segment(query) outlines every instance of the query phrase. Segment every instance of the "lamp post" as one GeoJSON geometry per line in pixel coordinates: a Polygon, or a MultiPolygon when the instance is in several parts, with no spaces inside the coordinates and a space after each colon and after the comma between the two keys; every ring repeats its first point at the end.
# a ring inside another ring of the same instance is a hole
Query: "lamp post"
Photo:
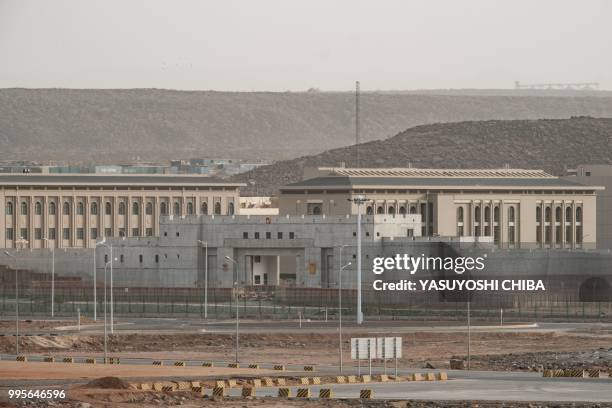
{"type": "Polygon", "coordinates": [[[18,272],[17,257],[11,254],[7,251],[4,251],[4,254],[11,258],[13,258],[14,262],[15,272],[15,307],[16,315],[15,313],[16,331],[16,354],[19,355],[19,314],[18,291],[18,272]]]}
{"type": "Polygon", "coordinates": [[[112,259],[105,263],[104,270],[104,364],[107,364],[107,340],[108,336],[107,331],[107,294],[106,296],[107,288],[107,275],[106,271],[109,264],[112,265],[112,259]]]}
{"type": "MultiPolygon", "coordinates": [[[[95,246],[104,246],[109,249],[110,257],[109,261],[105,263],[104,282],[105,321],[106,321],[106,268],[109,263],[110,265],[110,321],[111,334],[114,333],[113,300],[113,252],[112,245],[106,243],[106,236],[100,242],[96,242],[95,246]]],[[[95,277],[94,278],[94,296],[96,292],[95,290],[96,286],[95,277]]],[[[105,324],[105,330],[106,328],[106,322],[105,324]]]]}
{"type": "Polygon", "coordinates": [[[347,199],[357,205],[357,274],[357,313],[356,320],[358,325],[362,324],[363,320],[362,305],[361,268],[361,205],[368,201],[365,196],[359,195],[351,199],[352,198],[347,199]]]}
{"type": "MultiPolygon", "coordinates": [[[[50,247],[51,254],[52,258],[51,279],[51,316],[53,319],[54,315],[54,284],[55,266],[54,251],[54,247],[50,247]]],[[[51,241],[47,238],[43,238],[43,240],[47,242],[47,246],[49,247],[51,241]]]]}
{"type": "Polygon", "coordinates": [[[197,240],[198,244],[204,245],[205,251],[205,274],[204,281],[205,279],[204,286],[204,319],[207,320],[207,316],[208,296],[208,245],[207,241],[197,240]]]}
{"type": "Polygon", "coordinates": [[[226,260],[231,262],[234,264],[235,274],[234,272],[235,277],[233,285],[234,289],[236,304],[236,320],[235,343],[235,362],[238,363],[239,361],[239,316],[238,293],[238,286],[237,275],[238,277],[237,271],[238,263],[232,258],[228,256],[224,256],[226,260]]]}
{"type": "MultiPolygon", "coordinates": [[[[340,373],[344,372],[343,371],[343,366],[342,345],[342,306],[341,301],[342,279],[342,273],[345,268],[349,267],[352,263],[350,262],[340,267],[339,274],[338,304],[339,306],[339,365],[340,373]]],[[[340,247],[340,262],[341,260],[341,255],[343,247],[340,247]]]]}

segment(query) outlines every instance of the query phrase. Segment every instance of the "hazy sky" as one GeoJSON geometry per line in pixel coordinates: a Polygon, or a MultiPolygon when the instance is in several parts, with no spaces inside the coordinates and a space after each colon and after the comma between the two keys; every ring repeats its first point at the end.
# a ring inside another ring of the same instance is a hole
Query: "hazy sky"
{"type": "Polygon", "coordinates": [[[329,0],[131,0],[0,0],[0,87],[139,88],[211,89],[220,90],[304,90],[312,86],[325,90],[349,90],[357,79],[368,89],[471,88],[511,88],[515,79],[523,83],[600,81],[602,89],[612,89],[612,0],[565,1],[561,0],[410,0],[385,1],[329,0]]]}

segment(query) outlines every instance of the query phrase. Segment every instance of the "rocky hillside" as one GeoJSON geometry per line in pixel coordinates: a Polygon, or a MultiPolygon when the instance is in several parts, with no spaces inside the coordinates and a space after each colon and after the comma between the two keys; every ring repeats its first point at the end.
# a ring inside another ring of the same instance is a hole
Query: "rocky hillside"
{"type": "MultiPolygon", "coordinates": [[[[354,95],[350,93],[261,93],[195,92],[160,90],[122,90],[0,89],[0,159],[63,160],[74,163],[95,162],[114,162],[139,158],[143,160],[161,160],[207,156],[224,156],[249,159],[289,159],[352,144],[354,139],[354,95]]],[[[456,92],[363,93],[361,101],[361,133],[363,141],[384,139],[416,125],[471,120],[561,118],[579,115],[612,118],[612,98],[609,92],[578,92],[558,93],[516,91],[456,92]]],[[[501,135],[488,133],[493,139],[501,135]]],[[[414,132],[428,131],[426,127],[414,132]]],[[[445,128],[436,125],[432,129],[445,128]]]]}
{"type": "MultiPolygon", "coordinates": [[[[481,168],[502,167],[506,164],[518,168],[539,168],[560,176],[566,169],[581,164],[612,163],[612,119],[584,117],[575,117],[570,119],[556,120],[514,120],[472,121],[426,125],[411,128],[385,140],[368,142],[359,145],[360,167],[404,167],[410,164],[414,167],[453,168],[481,168]]],[[[273,193],[277,187],[301,179],[304,167],[335,166],[344,161],[348,167],[357,166],[355,146],[328,150],[323,153],[275,163],[258,169],[248,174],[238,175],[233,179],[242,181],[255,180],[258,194],[273,193]]],[[[254,193],[255,189],[251,188],[244,193],[254,193]]]]}

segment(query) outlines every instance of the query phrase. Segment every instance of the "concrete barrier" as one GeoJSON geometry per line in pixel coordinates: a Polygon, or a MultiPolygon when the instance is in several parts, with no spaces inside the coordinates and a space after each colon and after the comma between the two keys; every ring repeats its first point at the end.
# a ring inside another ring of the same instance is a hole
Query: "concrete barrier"
{"type": "Polygon", "coordinates": [[[16,361],[23,362],[27,362],[27,357],[24,355],[18,355],[20,356],[16,356],[16,361]]]}
{"type": "Polygon", "coordinates": [[[288,398],[291,397],[291,389],[289,388],[279,388],[278,391],[278,397],[284,398],[288,398]]]}
{"type": "Polygon", "coordinates": [[[230,363],[226,366],[229,368],[239,368],[239,364],[237,363],[230,363]]]}
{"type": "Polygon", "coordinates": [[[298,388],[297,391],[296,396],[299,398],[311,398],[311,392],[310,388],[298,388]]]}
{"type": "Polygon", "coordinates": [[[48,362],[52,363],[56,361],[55,360],[54,357],[48,356],[49,357],[44,357],[44,362],[48,362]]]}
{"type": "Polygon", "coordinates": [[[388,375],[384,374],[381,374],[375,377],[377,381],[381,382],[385,382],[389,381],[389,379],[388,375]]]}
{"type": "Polygon", "coordinates": [[[188,390],[192,388],[191,385],[191,383],[186,381],[177,381],[175,383],[178,390],[188,390]]]}
{"type": "Polygon", "coordinates": [[[223,397],[227,395],[225,387],[214,386],[212,393],[213,397],[223,397]]]}
{"type": "Polygon", "coordinates": [[[274,365],[273,368],[274,370],[281,371],[285,371],[285,366],[283,365],[274,365]]]}
{"type": "Polygon", "coordinates": [[[203,362],[202,365],[202,367],[214,367],[214,363],[212,362],[203,362]]]}
{"type": "Polygon", "coordinates": [[[185,366],[185,362],[183,361],[176,361],[175,363],[174,361],[174,366],[183,367],[185,366]]]}
{"type": "Polygon", "coordinates": [[[259,364],[250,364],[249,363],[248,368],[253,369],[259,369],[259,364]]]}
{"type": "Polygon", "coordinates": [[[74,361],[73,357],[64,357],[63,360],[64,363],[74,363],[74,361]]]}
{"type": "Polygon", "coordinates": [[[588,376],[590,378],[604,378],[608,377],[607,373],[602,371],[598,369],[589,369],[591,370],[587,370],[588,376]]]}
{"type": "Polygon", "coordinates": [[[142,383],[139,385],[139,389],[142,390],[147,391],[152,389],[152,384],[150,383],[142,383]]]}
{"type": "Polygon", "coordinates": [[[269,377],[265,377],[261,380],[263,381],[263,385],[267,387],[273,387],[275,385],[273,379],[269,377]]]}
{"type": "Polygon", "coordinates": [[[370,389],[363,389],[361,390],[360,391],[360,399],[372,399],[373,397],[373,391],[370,389]]]}
{"type": "Polygon", "coordinates": [[[345,376],[336,376],[336,383],[341,384],[346,383],[346,381],[347,381],[345,376]]]}
{"type": "Polygon", "coordinates": [[[448,376],[446,372],[438,372],[440,373],[436,373],[436,379],[440,381],[444,381],[448,380],[448,376]]]}
{"type": "Polygon", "coordinates": [[[175,391],[175,385],[163,385],[162,388],[162,392],[171,392],[175,391]]]}
{"type": "Polygon", "coordinates": [[[347,376],[347,383],[356,383],[357,381],[357,380],[356,376],[352,375],[348,375],[350,376],[347,376]]]}
{"type": "Polygon", "coordinates": [[[323,388],[319,390],[319,398],[327,399],[332,398],[333,398],[333,393],[331,389],[327,388],[323,388]]]}
{"type": "Polygon", "coordinates": [[[215,387],[223,387],[221,388],[225,387],[225,381],[223,380],[216,380],[215,383],[215,387]]]}
{"type": "Polygon", "coordinates": [[[237,387],[237,381],[234,379],[229,379],[226,381],[228,388],[232,388],[237,387]]]}
{"type": "Polygon", "coordinates": [[[85,361],[86,364],[96,364],[96,359],[94,358],[87,358],[85,361]]]}
{"type": "Polygon", "coordinates": [[[163,366],[163,361],[154,361],[153,360],[152,365],[159,366],[163,366]]]}
{"type": "Polygon", "coordinates": [[[360,377],[362,383],[367,383],[371,382],[371,376],[369,375],[362,375],[361,378],[360,377]]]}
{"type": "Polygon", "coordinates": [[[410,377],[411,381],[422,381],[423,379],[423,375],[420,373],[412,373],[410,377]]]}
{"type": "Polygon", "coordinates": [[[191,381],[190,383],[191,387],[197,387],[201,386],[201,385],[200,381],[191,381]]]}
{"type": "Polygon", "coordinates": [[[429,372],[425,374],[425,379],[428,381],[434,381],[436,380],[436,376],[435,373],[431,372],[429,372]]]}
{"type": "Polygon", "coordinates": [[[314,366],[308,365],[310,366],[304,366],[303,370],[306,371],[314,371],[314,366]]]}
{"type": "Polygon", "coordinates": [[[321,384],[321,380],[320,377],[312,377],[311,382],[314,385],[319,385],[321,384]]]}
{"type": "Polygon", "coordinates": [[[191,391],[199,394],[202,395],[204,394],[204,387],[200,386],[192,386],[191,389],[191,391]]]}
{"type": "Polygon", "coordinates": [[[254,397],[255,395],[255,388],[253,387],[243,387],[241,393],[242,397],[254,397]]]}
{"type": "Polygon", "coordinates": [[[156,382],[152,384],[152,386],[153,390],[158,391],[162,391],[163,387],[163,384],[158,382],[156,382]]]}
{"type": "Polygon", "coordinates": [[[276,381],[276,385],[279,386],[284,386],[286,385],[286,381],[285,378],[277,378],[276,381]]]}
{"type": "Polygon", "coordinates": [[[247,382],[254,388],[258,388],[262,386],[262,382],[261,379],[252,379],[247,382]]]}

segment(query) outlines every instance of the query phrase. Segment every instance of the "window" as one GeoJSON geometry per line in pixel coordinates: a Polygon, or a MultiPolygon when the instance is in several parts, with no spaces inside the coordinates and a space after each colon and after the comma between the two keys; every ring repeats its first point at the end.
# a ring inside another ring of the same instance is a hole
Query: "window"
{"type": "Polygon", "coordinates": [[[49,228],[48,231],[48,239],[51,240],[55,240],[56,238],[56,229],[54,228],[49,228]]]}
{"type": "Polygon", "coordinates": [[[118,208],[118,214],[121,215],[125,215],[125,211],[126,211],[125,207],[125,203],[124,202],[120,202],[118,208]]]}
{"type": "Polygon", "coordinates": [[[572,241],[572,231],[571,226],[566,226],[565,231],[565,242],[567,243],[571,243],[572,241]]]}
{"type": "Polygon", "coordinates": [[[384,210],[383,206],[379,206],[377,209],[377,214],[384,214],[384,210]]]}
{"type": "Polygon", "coordinates": [[[546,226],[545,229],[545,242],[546,244],[550,244],[551,243],[551,239],[552,231],[550,226],[546,226]]]}
{"type": "Polygon", "coordinates": [[[254,234],[254,238],[257,239],[261,238],[260,237],[260,236],[259,232],[255,232],[254,234]]]}
{"type": "Polygon", "coordinates": [[[542,228],[541,226],[537,226],[536,229],[536,242],[539,244],[541,244],[542,240],[542,228]]]}
{"type": "Polygon", "coordinates": [[[143,263],[143,256],[141,253],[139,256],[139,262],[142,263],[143,263]]]}
{"type": "Polygon", "coordinates": [[[153,229],[151,228],[146,228],[146,236],[149,237],[153,236],[153,229]]]}
{"type": "Polygon", "coordinates": [[[55,215],[56,213],[56,204],[54,202],[50,202],[49,204],[49,208],[48,210],[50,215],[55,215]]]}
{"type": "Polygon", "coordinates": [[[6,240],[13,240],[14,238],[13,228],[6,228],[6,230],[5,234],[6,240]]]}
{"type": "Polygon", "coordinates": [[[68,228],[63,228],[63,239],[65,240],[69,240],[70,238],[70,229],[68,228]]]}
{"type": "Polygon", "coordinates": [[[277,239],[283,239],[283,234],[282,232],[278,232],[277,235],[277,239]]]}
{"type": "Polygon", "coordinates": [[[475,231],[474,235],[476,236],[480,236],[481,235],[480,230],[481,232],[480,226],[475,226],[475,231]]]}
{"type": "Polygon", "coordinates": [[[575,237],[576,244],[581,244],[583,243],[582,226],[576,226],[576,239],[575,237]]]}
{"type": "Polygon", "coordinates": [[[243,239],[248,239],[248,232],[243,232],[243,239]]]}
{"type": "Polygon", "coordinates": [[[493,232],[494,236],[494,243],[499,243],[500,235],[500,227],[498,226],[494,226],[493,232]]]}
{"type": "Polygon", "coordinates": [[[23,239],[27,240],[29,238],[28,235],[28,229],[26,228],[21,228],[20,231],[20,238],[23,239]]]}
{"type": "Polygon", "coordinates": [[[395,214],[395,208],[394,206],[390,206],[388,209],[388,214],[393,215],[395,214]]]}
{"type": "MultiPolygon", "coordinates": [[[[490,222],[490,207],[488,206],[486,206],[484,212],[485,222],[490,222]]],[[[488,235],[487,233],[486,235],[488,235]]]]}
{"type": "Polygon", "coordinates": [[[221,213],[221,204],[220,202],[216,202],[214,206],[214,212],[216,215],[220,215],[221,213]]]}
{"type": "Polygon", "coordinates": [[[474,211],[475,217],[475,222],[480,222],[481,220],[481,211],[480,206],[476,206],[474,211]]]}
{"type": "Polygon", "coordinates": [[[41,215],[42,213],[42,206],[40,202],[36,202],[35,205],[35,215],[41,215]]]}
{"type": "Polygon", "coordinates": [[[289,239],[294,239],[295,237],[295,233],[293,232],[289,232],[289,239]]]}
{"type": "Polygon", "coordinates": [[[405,215],[406,213],[406,208],[404,206],[400,206],[399,211],[400,214],[405,215]]]}
{"type": "Polygon", "coordinates": [[[266,239],[271,239],[271,232],[267,231],[269,232],[266,232],[266,239]]]}
{"type": "Polygon", "coordinates": [[[228,206],[228,214],[230,215],[234,215],[234,203],[232,202],[230,202],[228,206]]]}
{"type": "Polygon", "coordinates": [[[123,263],[125,258],[124,259],[124,254],[121,254],[120,257],[120,262],[123,263]]]}
{"type": "Polygon", "coordinates": [[[560,244],[562,243],[561,230],[561,226],[556,226],[555,229],[555,240],[556,244],[560,244]]]}
{"type": "Polygon", "coordinates": [[[515,208],[512,206],[508,208],[508,222],[514,222],[515,220],[515,208]]]}
{"type": "Polygon", "coordinates": [[[111,215],[112,213],[112,206],[110,202],[106,202],[105,205],[105,214],[107,215],[111,215]]]}
{"type": "Polygon", "coordinates": [[[108,263],[108,254],[105,254],[104,257],[104,262],[105,264],[108,263]]]}
{"type": "Polygon", "coordinates": [[[84,229],[82,228],[77,228],[77,239],[79,240],[83,240],[84,238],[84,229]]]}
{"type": "Polygon", "coordinates": [[[561,207],[556,207],[555,212],[555,221],[557,222],[561,222],[562,218],[562,211],[561,207]]]}
{"type": "Polygon", "coordinates": [[[13,203],[11,202],[7,202],[5,208],[5,214],[8,215],[13,215],[13,203]]]}
{"type": "Polygon", "coordinates": [[[494,209],[494,222],[499,222],[500,216],[500,211],[499,206],[495,206],[494,209]]]}
{"type": "Polygon", "coordinates": [[[545,222],[551,222],[552,220],[552,212],[551,207],[547,206],[545,209],[545,222]]]}
{"type": "Polygon", "coordinates": [[[90,206],[90,211],[91,215],[97,215],[98,213],[98,204],[96,202],[92,202],[90,206]]]}
{"type": "Polygon", "coordinates": [[[464,235],[464,227],[462,226],[458,226],[457,229],[457,236],[459,236],[460,237],[464,235]]]}
{"type": "Polygon", "coordinates": [[[322,212],[320,203],[307,203],[307,215],[321,215],[322,212]]]}
{"type": "Polygon", "coordinates": [[[158,263],[159,263],[159,256],[157,253],[155,256],[155,262],[158,263]]]}
{"type": "Polygon", "coordinates": [[[179,237],[180,236],[180,232],[178,230],[175,235],[177,236],[175,237],[179,237]]]}
{"type": "Polygon", "coordinates": [[[112,235],[112,229],[110,228],[105,228],[104,231],[104,236],[107,237],[111,237],[112,235]]]}
{"type": "MultiPolygon", "coordinates": [[[[508,229],[508,241],[510,244],[514,244],[515,242],[515,227],[513,226],[509,226],[508,229]]],[[[509,207],[512,208],[514,207],[509,207]]]]}
{"type": "MultiPolygon", "coordinates": [[[[582,209],[581,207],[577,207],[576,210],[576,222],[582,222],[582,209]]],[[[577,241],[578,243],[578,238],[577,241]]]]}
{"type": "Polygon", "coordinates": [[[91,228],[90,232],[90,236],[92,240],[96,240],[98,237],[98,232],[97,228],[91,228]]]}
{"type": "Polygon", "coordinates": [[[136,237],[140,236],[140,230],[137,226],[136,228],[132,228],[132,236],[136,237]]]}
{"type": "Polygon", "coordinates": [[[189,215],[193,215],[194,211],[193,210],[193,203],[189,202],[188,204],[187,202],[187,214],[189,215]]]}
{"type": "Polygon", "coordinates": [[[571,207],[566,207],[565,214],[566,222],[571,222],[572,220],[572,211],[571,207]]]}
{"type": "Polygon", "coordinates": [[[21,214],[23,215],[27,215],[28,213],[28,206],[26,202],[22,202],[21,205],[21,214]]]}
{"type": "Polygon", "coordinates": [[[146,205],[145,211],[146,215],[152,215],[153,213],[153,204],[150,202],[149,201],[146,205]]]}
{"type": "Polygon", "coordinates": [[[177,202],[175,203],[174,204],[174,210],[173,214],[176,215],[181,215],[181,208],[179,203],[177,202]]]}
{"type": "Polygon", "coordinates": [[[64,202],[63,207],[63,214],[66,215],[70,215],[70,204],[68,202],[64,202]]]}
{"type": "Polygon", "coordinates": [[[541,206],[538,205],[536,208],[536,222],[541,222],[542,214],[541,206]]]}
{"type": "Polygon", "coordinates": [[[77,215],[83,215],[84,213],[84,204],[81,202],[80,201],[77,205],[77,215]]]}
{"type": "Polygon", "coordinates": [[[416,214],[417,210],[416,212],[416,208],[415,206],[411,206],[410,209],[410,214],[416,214]]]}
{"type": "Polygon", "coordinates": [[[137,202],[133,202],[132,207],[132,215],[139,215],[139,204],[137,202]]]}
{"type": "Polygon", "coordinates": [[[368,215],[372,215],[373,214],[373,210],[372,206],[367,206],[366,210],[366,214],[368,215]]]}
{"type": "Polygon", "coordinates": [[[160,205],[160,211],[161,215],[167,215],[168,213],[167,204],[164,202],[163,201],[160,205]]]}
{"type": "MultiPolygon", "coordinates": [[[[463,207],[458,207],[457,210],[457,222],[463,222],[464,220],[464,211],[463,207]]],[[[461,233],[460,236],[462,235],[461,233]]]]}
{"type": "Polygon", "coordinates": [[[42,238],[42,232],[41,228],[35,228],[34,233],[35,240],[41,240],[42,238]]]}
{"type": "Polygon", "coordinates": [[[125,229],[126,228],[119,228],[119,237],[124,237],[126,236],[125,229]]]}
{"type": "Polygon", "coordinates": [[[201,214],[208,215],[208,204],[205,202],[204,201],[201,205],[201,214]]]}

